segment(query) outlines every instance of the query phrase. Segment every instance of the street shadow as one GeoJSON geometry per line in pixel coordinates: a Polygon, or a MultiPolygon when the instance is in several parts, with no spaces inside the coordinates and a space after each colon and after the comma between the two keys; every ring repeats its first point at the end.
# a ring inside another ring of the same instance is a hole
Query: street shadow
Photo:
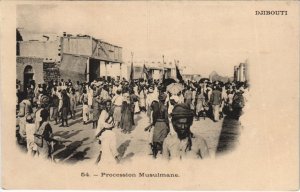
{"type": "Polygon", "coordinates": [[[56,132],[57,133],[52,134],[55,136],[58,136],[65,139],[68,139],[76,135],[82,131],[83,130],[77,130],[75,131],[70,133],[70,131],[67,131],[61,134],[56,132]]]}
{"type": "Polygon", "coordinates": [[[80,118],[82,119],[82,115],[83,117],[82,113],[76,113],[75,115],[75,119],[80,118]]]}
{"type": "Polygon", "coordinates": [[[69,131],[59,131],[54,133],[53,132],[53,136],[58,136],[64,138],[69,134],[69,131]]]}
{"type": "Polygon", "coordinates": [[[57,154],[55,155],[54,156],[55,159],[59,159],[63,160],[67,158],[75,152],[83,143],[89,139],[87,136],[86,138],[85,138],[80,141],[75,141],[66,146],[66,148],[57,154]]]}
{"type": "Polygon", "coordinates": [[[27,146],[26,139],[22,138],[20,134],[19,135],[19,131],[16,131],[16,142],[18,145],[21,151],[25,153],[27,152],[27,146]]]}
{"type": "Polygon", "coordinates": [[[120,163],[127,162],[125,161],[130,161],[131,159],[134,155],[134,154],[135,153],[131,152],[124,157],[122,157],[122,160],[121,158],[120,163]]]}
{"type": "Polygon", "coordinates": [[[77,113],[81,114],[82,112],[82,107],[77,106],[75,110],[75,113],[77,113]]]}
{"type": "Polygon", "coordinates": [[[222,127],[218,143],[216,153],[216,155],[220,155],[233,150],[238,142],[238,140],[240,133],[240,129],[241,125],[239,121],[228,116],[226,116],[222,124],[222,127]]]}
{"type": "Polygon", "coordinates": [[[143,119],[142,118],[141,115],[134,115],[138,117],[135,118],[135,124],[138,125],[139,120],[143,119]]]}
{"type": "Polygon", "coordinates": [[[117,150],[119,154],[120,157],[123,157],[131,141],[129,140],[127,140],[121,144],[118,148],[117,150]]]}
{"type": "Polygon", "coordinates": [[[136,128],[139,124],[139,122],[138,124],[139,120],[143,119],[142,118],[139,114],[135,114],[134,117],[134,121],[135,125],[132,125],[132,127],[131,131],[135,130],[136,128]]]}
{"type": "Polygon", "coordinates": [[[74,154],[71,158],[67,160],[67,162],[74,163],[76,163],[78,161],[82,161],[87,159],[91,159],[88,157],[86,157],[87,153],[90,149],[90,147],[86,147],[83,151],[80,151],[74,154]]]}
{"type": "Polygon", "coordinates": [[[71,119],[73,121],[69,122],[69,126],[71,126],[78,123],[82,122],[82,118],[80,118],[75,120],[71,119]]]}
{"type": "Polygon", "coordinates": [[[55,144],[54,147],[54,152],[59,150],[65,148],[65,145],[59,142],[60,143],[55,144]]]}

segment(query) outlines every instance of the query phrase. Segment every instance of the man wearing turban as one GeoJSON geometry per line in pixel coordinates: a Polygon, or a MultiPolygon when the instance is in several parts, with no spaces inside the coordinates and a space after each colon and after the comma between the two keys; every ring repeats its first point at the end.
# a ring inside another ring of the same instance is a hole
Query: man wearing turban
{"type": "Polygon", "coordinates": [[[191,134],[190,128],[193,122],[193,111],[185,104],[177,104],[174,108],[171,115],[172,117],[171,121],[176,134],[169,134],[164,141],[163,146],[163,157],[167,159],[171,159],[194,158],[199,158],[203,159],[209,155],[208,148],[206,142],[203,138],[199,137],[192,137],[192,132],[191,134]]]}

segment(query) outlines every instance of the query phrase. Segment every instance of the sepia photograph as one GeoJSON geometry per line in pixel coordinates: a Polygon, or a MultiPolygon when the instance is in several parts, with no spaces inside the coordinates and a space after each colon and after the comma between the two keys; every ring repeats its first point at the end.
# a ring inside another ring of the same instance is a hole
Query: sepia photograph
{"type": "MultiPolygon", "coordinates": [[[[9,105],[9,121],[3,128],[10,130],[4,137],[11,142],[3,146],[14,153],[5,153],[4,160],[16,159],[25,166],[16,175],[25,175],[26,164],[41,170],[33,174],[28,181],[13,185],[9,179],[11,162],[6,162],[4,177],[8,186],[14,188],[47,189],[63,189],[73,181],[71,189],[97,189],[98,184],[106,189],[167,189],[171,190],[222,189],[276,189],[297,188],[295,172],[291,173],[291,182],[276,186],[271,178],[272,168],[278,161],[270,154],[279,153],[271,147],[273,142],[280,142],[273,137],[263,137],[271,131],[280,129],[284,125],[291,128],[289,134],[298,137],[290,140],[282,136],[294,152],[290,160],[294,162],[300,160],[295,149],[299,148],[297,106],[299,93],[295,90],[279,91],[282,84],[276,81],[298,86],[299,52],[299,23],[299,10],[292,7],[299,2],[253,2],[165,1],[111,2],[74,2],[5,3],[3,7],[13,7],[16,11],[9,16],[4,13],[2,25],[14,21],[1,33],[10,35],[10,63],[4,62],[2,70],[9,77],[9,84],[1,86],[9,95],[2,91],[2,102],[9,105]],[[225,178],[231,175],[242,182],[224,179],[203,183],[207,180],[218,177],[220,171],[225,178]],[[294,71],[282,72],[280,61],[285,58],[294,71]],[[297,96],[286,104],[277,98],[277,93],[288,100],[290,95],[297,96]],[[86,184],[88,177],[94,183],[101,178],[105,179],[93,187],[86,184]],[[127,179],[132,184],[117,186],[118,180],[127,179]],[[35,184],[33,180],[38,174],[46,179],[35,184]],[[46,178],[52,177],[59,172],[59,177],[47,184],[46,178]],[[251,173],[259,166],[264,167],[260,162],[270,163],[264,168],[257,168],[257,173],[251,173]],[[155,178],[146,184],[138,179],[155,178]],[[261,174],[266,181],[250,177],[261,174]],[[70,176],[61,177],[71,169],[70,176]],[[282,120],[289,111],[292,115],[282,120]],[[280,49],[291,50],[279,53],[280,49]],[[277,25],[282,27],[273,30],[277,25]],[[282,124],[275,124],[277,120],[282,124]]],[[[3,124],[8,118],[2,116],[3,124]]],[[[293,162],[293,168],[300,168],[293,162]]],[[[4,75],[0,80],[5,81],[4,75]]]]}
{"type": "MultiPolygon", "coordinates": [[[[210,62],[202,66],[202,61],[198,59],[211,53],[200,44],[208,40],[213,44],[215,40],[209,37],[201,42],[193,41],[203,28],[190,32],[193,23],[183,23],[177,18],[172,22],[166,24],[164,20],[154,22],[145,14],[144,19],[134,18],[135,12],[129,13],[121,20],[119,16],[107,15],[98,21],[95,27],[83,29],[78,27],[84,25],[75,20],[69,21],[67,25],[63,25],[68,18],[52,18],[51,24],[42,19],[47,15],[69,11],[68,16],[84,9],[78,6],[28,5],[18,5],[17,10],[16,46],[17,96],[17,116],[16,135],[17,143],[27,154],[56,163],[76,163],[80,161],[90,161],[97,164],[103,164],[107,161],[113,163],[121,163],[134,160],[136,156],[150,156],[154,158],[172,160],[172,159],[193,158],[204,159],[232,151],[238,142],[241,126],[239,119],[245,115],[243,109],[247,103],[250,90],[248,69],[247,52],[228,58],[210,58],[210,62]],[[125,19],[135,23],[138,30],[131,32],[123,39],[121,33],[128,29],[125,19]],[[170,23],[181,30],[168,38],[164,38],[169,32],[170,23]],[[119,36],[114,37],[109,34],[116,28],[121,32],[119,36]],[[189,47],[181,46],[184,41],[189,42],[189,47]],[[161,25],[161,30],[150,33],[161,25]],[[136,50],[137,42],[143,45],[136,50]],[[167,47],[174,44],[172,49],[167,47]]],[[[85,15],[83,22],[93,21],[98,15],[85,15]]],[[[98,6],[99,17],[104,14],[98,6]]],[[[236,48],[232,46],[227,48],[236,52],[236,48]]],[[[88,7],[85,11],[95,8],[88,7]]],[[[169,18],[168,12],[164,17],[169,18]]]]}

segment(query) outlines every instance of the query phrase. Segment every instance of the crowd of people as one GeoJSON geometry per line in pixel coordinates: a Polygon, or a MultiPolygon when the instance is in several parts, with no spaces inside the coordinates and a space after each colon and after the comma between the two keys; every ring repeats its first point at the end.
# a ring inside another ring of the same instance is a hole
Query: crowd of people
{"type": "Polygon", "coordinates": [[[28,154],[49,159],[59,138],[54,137],[50,121],[67,130],[69,118],[76,119],[76,109],[81,109],[82,125],[91,126],[95,131],[95,138],[101,146],[96,162],[109,161],[119,162],[120,158],[117,151],[116,140],[116,135],[113,130],[115,128],[120,129],[123,134],[130,134],[137,123],[134,118],[137,113],[146,113],[150,123],[145,129],[150,135],[149,143],[154,157],[160,152],[165,159],[182,158],[187,155],[201,158],[208,156],[208,149],[205,140],[201,138],[196,138],[190,130],[193,121],[209,118],[216,122],[226,116],[238,120],[242,113],[247,97],[249,86],[244,82],[231,82],[225,83],[218,81],[213,82],[204,78],[199,81],[185,81],[177,82],[171,79],[155,80],[142,79],[129,81],[125,79],[113,79],[107,80],[100,78],[91,82],[75,82],[67,80],[52,81],[36,85],[34,81],[23,87],[17,79],[17,138],[19,143],[26,145],[28,154]]]}

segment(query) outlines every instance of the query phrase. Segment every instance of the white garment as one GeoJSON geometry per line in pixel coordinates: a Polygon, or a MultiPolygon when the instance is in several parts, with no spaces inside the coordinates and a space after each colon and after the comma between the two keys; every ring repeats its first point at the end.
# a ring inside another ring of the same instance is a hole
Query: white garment
{"type": "MultiPolygon", "coordinates": [[[[170,133],[172,135],[177,134],[174,129],[173,124],[171,123],[169,123],[170,131],[169,135],[170,133]]],[[[172,122],[172,121],[171,117],[168,117],[169,121],[170,122],[172,122]]]]}
{"type": "Polygon", "coordinates": [[[100,116],[98,120],[98,124],[95,134],[96,135],[104,128],[108,128],[112,126],[113,125],[104,121],[108,118],[109,115],[106,110],[102,110],[100,116]]]}
{"type": "Polygon", "coordinates": [[[114,85],[112,89],[112,94],[116,94],[117,90],[118,90],[118,86],[116,86],[114,85]]]}
{"type": "Polygon", "coordinates": [[[124,93],[123,96],[123,101],[127,101],[125,102],[130,103],[130,95],[128,93],[124,93]]]}
{"type": "Polygon", "coordinates": [[[88,121],[89,111],[89,106],[84,104],[83,105],[83,121],[86,122],[88,121]]]}
{"type": "Polygon", "coordinates": [[[41,104],[41,99],[43,95],[41,94],[39,94],[37,102],[37,104],[41,104]]]}
{"type": "Polygon", "coordinates": [[[136,85],[133,89],[136,95],[138,92],[138,87],[136,85]]]}
{"type": "Polygon", "coordinates": [[[59,103],[58,110],[59,112],[62,107],[62,96],[60,92],[57,92],[56,96],[57,95],[59,99],[59,103]]]}
{"type": "Polygon", "coordinates": [[[184,96],[181,94],[179,97],[179,99],[178,104],[184,103],[184,96]]]}
{"type": "Polygon", "coordinates": [[[19,126],[20,130],[19,128],[19,134],[24,138],[26,138],[26,116],[22,117],[20,117],[19,120],[19,126]]]}
{"type": "Polygon", "coordinates": [[[212,105],[213,111],[214,120],[216,121],[220,120],[219,119],[220,105],[212,105]]]}
{"type": "Polygon", "coordinates": [[[67,88],[67,86],[63,85],[61,87],[62,90],[66,90],[67,88]]]}
{"type": "Polygon", "coordinates": [[[231,105],[233,101],[233,98],[234,94],[230,94],[232,93],[228,94],[227,99],[228,97],[228,103],[231,105]]]}
{"type": "Polygon", "coordinates": [[[37,147],[35,143],[34,142],[34,134],[36,131],[36,126],[33,122],[32,124],[26,123],[26,136],[27,146],[28,154],[32,154],[32,151],[36,151],[37,149],[37,147]]]}
{"type": "Polygon", "coordinates": [[[135,103],[134,101],[135,108],[134,109],[135,114],[136,113],[140,112],[139,104],[137,100],[135,103]]]}
{"type": "Polygon", "coordinates": [[[151,105],[154,100],[158,101],[158,94],[155,93],[157,92],[152,92],[154,93],[150,93],[147,95],[146,102],[146,106],[151,106],[151,105]]]}
{"type": "Polygon", "coordinates": [[[40,125],[41,120],[42,122],[41,113],[42,109],[38,109],[35,114],[35,123],[36,127],[39,127],[40,125]]]}
{"type": "Polygon", "coordinates": [[[146,105],[146,99],[145,92],[143,89],[138,96],[139,96],[139,104],[141,107],[145,107],[146,105]]]}
{"type": "Polygon", "coordinates": [[[117,106],[121,106],[123,101],[123,97],[120,95],[115,95],[112,100],[112,103],[117,106]]]}
{"type": "Polygon", "coordinates": [[[206,89],[209,90],[208,95],[208,99],[209,101],[212,93],[212,89],[209,87],[206,89]]]}
{"type": "Polygon", "coordinates": [[[62,99],[61,97],[59,100],[58,111],[62,110],[61,109],[63,104],[62,99]]]}
{"type": "Polygon", "coordinates": [[[196,91],[192,91],[192,100],[195,101],[196,95],[196,91]]]}
{"type": "Polygon", "coordinates": [[[154,86],[154,93],[158,93],[158,90],[156,86],[154,86]]]}
{"type": "Polygon", "coordinates": [[[116,162],[116,161],[115,157],[118,155],[116,141],[116,137],[115,133],[111,130],[105,130],[99,138],[101,142],[101,149],[102,153],[101,158],[99,164],[115,164],[116,162]]]}
{"type": "Polygon", "coordinates": [[[226,90],[222,90],[222,98],[225,102],[227,99],[227,95],[226,90]]]}
{"type": "Polygon", "coordinates": [[[87,94],[88,94],[88,105],[91,106],[92,105],[93,95],[93,90],[91,89],[90,88],[87,94]]]}

